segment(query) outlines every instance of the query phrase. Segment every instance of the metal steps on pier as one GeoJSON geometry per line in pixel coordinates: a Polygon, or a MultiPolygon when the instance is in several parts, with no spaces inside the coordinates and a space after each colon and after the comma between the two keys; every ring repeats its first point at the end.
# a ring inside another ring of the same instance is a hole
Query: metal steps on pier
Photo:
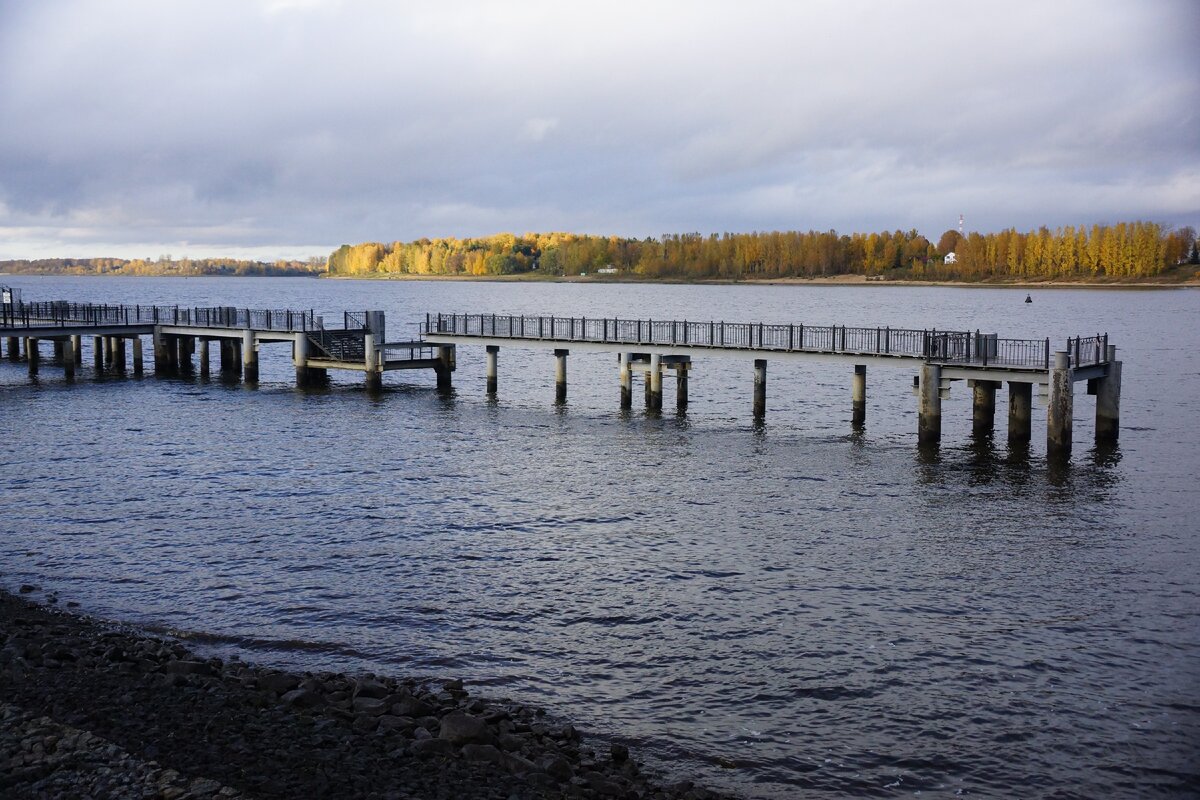
{"type": "Polygon", "coordinates": [[[365,332],[361,329],[355,330],[320,329],[306,332],[307,337],[314,350],[314,355],[337,361],[348,362],[360,362],[365,361],[366,355],[365,332]]]}

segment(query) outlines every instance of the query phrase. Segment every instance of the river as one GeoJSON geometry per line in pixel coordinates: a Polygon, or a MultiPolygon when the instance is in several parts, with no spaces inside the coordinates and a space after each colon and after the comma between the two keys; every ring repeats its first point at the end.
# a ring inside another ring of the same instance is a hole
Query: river
{"type": "Polygon", "coordinates": [[[998,393],[996,438],[972,440],[970,392],[957,383],[943,406],[943,443],[935,454],[918,450],[911,369],[869,369],[867,427],[852,432],[849,366],[770,362],[766,419],[752,418],[750,362],[695,357],[687,413],[676,412],[669,382],[663,414],[619,410],[616,362],[608,354],[571,354],[567,404],[554,404],[554,357],[546,350],[501,349],[498,398],[485,396],[483,348],[460,346],[452,394],[439,396],[431,373],[387,373],[383,394],[367,394],[360,374],[334,373],[329,389],[297,391],[286,346],[263,345],[258,388],[189,379],[93,379],[89,361],[73,386],[48,362],[32,380],[21,365],[0,361],[0,585],[38,584],[96,615],[185,636],[211,649],[281,666],[463,677],[480,693],[524,699],[637,749],[658,769],[755,798],[873,796],[1182,797],[1200,787],[1200,499],[1200,292],[1080,289],[1006,289],[872,286],[721,286],[317,280],[278,278],[15,278],[25,298],[341,310],[385,309],[389,341],[409,337],[426,312],[484,312],[965,329],[1032,338],[1108,333],[1124,363],[1121,441],[1114,449],[1092,445],[1094,401],[1075,386],[1075,451],[1067,467],[1045,461],[1045,409],[1035,403],[1033,445],[1010,450],[1005,438],[1006,392],[998,393]]]}

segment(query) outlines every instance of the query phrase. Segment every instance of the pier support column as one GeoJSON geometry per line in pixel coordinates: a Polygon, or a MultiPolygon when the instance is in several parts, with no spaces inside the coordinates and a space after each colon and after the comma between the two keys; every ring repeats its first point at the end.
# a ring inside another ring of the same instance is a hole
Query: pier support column
{"type": "Polygon", "coordinates": [[[165,347],[162,334],[158,330],[156,326],[151,335],[152,349],[154,360],[154,370],[156,375],[160,375],[165,372],[164,353],[165,347]]]}
{"type": "Polygon", "coordinates": [[[495,395],[498,390],[498,356],[499,346],[489,344],[486,348],[486,391],[488,395],[495,395]]]}
{"type": "Polygon", "coordinates": [[[246,329],[243,334],[242,346],[243,356],[243,378],[246,383],[257,383],[259,379],[259,372],[258,357],[254,335],[252,330],[246,329]]]}
{"type": "Polygon", "coordinates": [[[868,367],[864,364],[860,365],[855,364],[852,382],[852,427],[859,428],[865,426],[866,412],[866,372],[868,367]]]}
{"type": "Polygon", "coordinates": [[[1097,380],[1096,391],[1096,409],[1095,434],[1097,442],[1114,442],[1118,440],[1119,434],[1120,399],[1122,362],[1116,360],[1116,346],[1110,345],[1108,349],[1108,370],[1106,376],[1097,380]]]}
{"type": "Polygon", "coordinates": [[[56,364],[60,364],[63,362],[65,355],[65,350],[64,341],[55,339],[53,342],[53,359],[56,364]]]}
{"type": "Polygon", "coordinates": [[[15,362],[20,360],[20,346],[18,337],[12,336],[7,337],[7,356],[9,360],[15,362]]]}
{"type": "Polygon", "coordinates": [[[96,336],[93,339],[93,357],[94,367],[97,373],[101,373],[104,368],[104,337],[96,336]]]}
{"type": "Polygon", "coordinates": [[[1028,443],[1031,439],[1032,393],[1033,383],[1009,382],[1009,404],[1008,439],[1010,443],[1028,443]]]}
{"type": "Polygon", "coordinates": [[[922,367],[918,387],[918,445],[935,445],[940,442],[941,432],[941,397],[940,393],[941,375],[941,368],[938,364],[925,363],[922,367]]]}
{"type": "Polygon", "coordinates": [[[754,359],[754,381],[753,404],[753,413],[756,418],[764,417],[766,412],[767,361],[764,359],[754,359]]]}
{"type": "Polygon", "coordinates": [[[26,347],[28,363],[28,373],[31,377],[38,375],[40,358],[39,347],[39,341],[34,338],[26,338],[26,347]]]}
{"type": "MultiPolygon", "coordinates": [[[[221,339],[221,372],[224,377],[235,379],[242,374],[241,340],[221,339]]],[[[307,349],[304,356],[307,361],[307,349]]]]}
{"type": "Polygon", "coordinates": [[[996,391],[1000,382],[987,380],[975,380],[973,384],[973,434],[977,437],[985,437],[994,431],[996,391]]]}
{"type": "Polygon", "coordinates": [[[1054,363],[1049,375],[1049,399],[1047,409],[1047,455],[1062,458],[1070,457],[1072,444],[1073,420],[1073,371],[1070,366],[1069,355],[1066,351],[1055,352],[1054,363]]]}
{"type": "Polygon", "coordinates": [[[570,351],[566,349],[555,349],[554,353],[556,360],[556,377],[555,381],[556,389],[556,403],[565,403],[567,398],[567,357],[570,351]]]}
{"type": "Polygon", "coordinates": [[[627,352],[622,352],[619,356],[620,409],[630,409],[632,406],[632,385],[631,354],[627,352]]]}
{"type": "Polygon", "coordinates": [[[133,370],[135,376],[142,376],[144,371],[143,346],[141,336],[137,335],[132,338],[133,370]]]}
{"type": "Polygon", "coordinates": [[[378,347],[381,342],[373,331],[368,331],[364,336],[364,360],[366,389],[373,392],[381,391],[383,387],[383,376],[382,353],[378,347]]]}
{"type": "MultiPolygon", "coordinates": [[[[296,384],[298,388],[307,388],[312,382],[311,372],[307,365],[307,360],[309,344],[307,337],[304,333],[297,333],[294,339],[293,348],[293,359],[296,376],[296,384]]],[[[222,359],[222,372],[225,372],[227,345],[227,340],[220,339],[222,359]]]]}
{"type": "Polygon", "coordinates": [[[662,396],[662,359],[660,354],[656,353],[652,353],[650,357],[650,368],[648,376],[649,394],[649,409],[656,411],[661,411],[663,403],[662,396]]]}
{"type": "Polygon", "coordinates": [[[82,335],[74,335],[69,338],[71,339],[75,362],[76,366],[82,366],[82,335]]]}
{"type": "Polygon", "coordinates": [[[210,365],[209,340],[205,338],[199,339],[198,360],[199,375],[203,378],[210,378],[210,365]]]}
{"type": "Polygon", "coordinates": [[[191,373],[193,369],[191,358],[192,337],[186,336],[178,336],[176,339],[176,353],[175,364],[178,370],[183,373],[191,373]]]}
{"type": "Polygon", "coordinates": [[[115,337],[114,356],[115,367],[119,373],[124,373],[126,369],[126,339],[123,337],[115,337]]]}
{"type": "Polygon", "coordinates": [[[1096,444],[1113,443],[1120,434],[1121,424],[1121,362],[1117,360],[1117,349],[1115,344],[1109,344],[1109,372],[1096,381],[1096,444]]]}
{"type": "Polygon", "coordinates": [[[435,369],[437,376],[437,387],[439,391],[448,392],[452,387],[452,374],[454,363],[455,353],[453,345],[442,345],[438,347],[438,365],[435,369]]]}
{"type": "Polygon", "coordinates": [[[690,367],[690,362],[681,362],[676,365],[676,386],[677,410],[686,410],[689,401],[688,392],[688,383],[690,367]]]}
{"type": "Polygon", "coordinates": [[[113,337],[109,336],[101,337],[103,354],[102,361],[103,365],[106,370],[112,367],[114,356],[113,337]]]}
{"type": "Polygon", "coordinates": [[[64,369],[64,377],[68,382],[74,381],[75,377],[76,357],[74,337],[72,336],[60,343],[62,346],[62,362],[64,369]]]}

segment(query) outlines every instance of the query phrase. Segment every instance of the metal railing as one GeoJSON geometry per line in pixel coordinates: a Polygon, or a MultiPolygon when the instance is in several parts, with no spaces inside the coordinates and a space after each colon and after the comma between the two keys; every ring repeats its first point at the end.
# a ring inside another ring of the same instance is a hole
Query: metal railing
{"type": "Polygon", "coordinates": [[[231,307],[198,307],[94,304],[63,301],[48,301],[0,305],[0,327],[10,328],[162,324],[204,327],[251,328],[260,330],[305,331],[319,327],[319,321],[312,310],[270,309],[255,309],[231,307]]]}
{"type": "Polygon", "coordinates": [[[430,360],[435,358],[436,347],[423,342],[397,342],[381,344],[380,349],[385,353],[385,360],[396,361],[407,361],[430,360]]]}
{"type": "Polygon", "coordinates": [[[1072,368],[1108,363],[1108,334],[1096,334],[1095,336],[1085,337],[1076,337],[1068,339],[1067,350],[1072,368]]]}
{"type": "MultiPolygon", "coordinates": [[[[636,320],[612,318],[427,313],[423,333],[492,338],[710,348],[887,356],[986,366],[1048,369],[1052,363],[1050,339],[1000,339],[994,334],[964,331],[786,324],[636,320]]],[[[1103,363],[1107,360],[1107,335],[1067,340],[1074,366],[1103,363]]]]}

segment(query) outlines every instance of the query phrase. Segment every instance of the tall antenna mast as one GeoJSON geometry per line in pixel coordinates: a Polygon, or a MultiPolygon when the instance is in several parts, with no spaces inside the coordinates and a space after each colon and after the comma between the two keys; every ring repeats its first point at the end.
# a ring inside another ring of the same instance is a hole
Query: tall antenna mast
{"type": "Polygon", "coordinates": [[[964,228],[964,219],[962,214],[960,214],[959,221],[958,231],[961,238],[963,236],[964,228]]]}

